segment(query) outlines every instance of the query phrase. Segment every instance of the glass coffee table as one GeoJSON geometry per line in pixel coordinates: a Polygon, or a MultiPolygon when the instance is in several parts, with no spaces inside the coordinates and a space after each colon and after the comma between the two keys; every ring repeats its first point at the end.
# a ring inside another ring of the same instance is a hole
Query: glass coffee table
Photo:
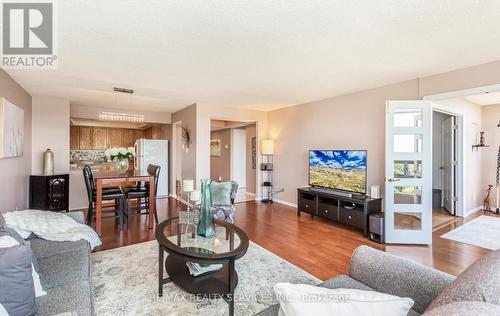
{"type": "Polygon", "coordinates": [[[214,220],[216,231],[216,236],[212,238],[204,238],[196,234],[197,222],[196,216],[186,216],[184,211],[181,217],[171,218],[157,225],[155,233],[159,246],[159,296],[163,296],[163,285],[167,283],[172,282],[190,294],[198,295],[204,298],[213,299],[222,297],[229,305],[229,314],[234,315],[234,290],[238,282],[238,278],[235,268],[235,260],[240,259],[247,251],[250,242],[245,232],[236,226],[227,222],[219,220],[214,220]],[[188,267],[188,262],[192,268],[194,263],[196,268],[207,269],[215,267],[221,268],[194,277],[188,267]],[[168,275],[167,279],[163,277],[163,263],[168,275]],[[169,253],[165,261],[164,252],[169,253]]]}

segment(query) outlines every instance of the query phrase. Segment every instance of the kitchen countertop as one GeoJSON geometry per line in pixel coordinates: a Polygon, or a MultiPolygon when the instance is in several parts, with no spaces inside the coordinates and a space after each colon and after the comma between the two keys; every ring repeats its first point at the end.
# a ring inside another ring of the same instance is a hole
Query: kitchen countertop
{"type": "Polygon", "coordinates": [[[85,162],[82,161],[78,162],[74,162],[70,163],[70,171],[81,171],[85,165],[87,165],[91,166],[92,171],[95,171],[108,170],[115,165],[115,162],[85,162]]]}

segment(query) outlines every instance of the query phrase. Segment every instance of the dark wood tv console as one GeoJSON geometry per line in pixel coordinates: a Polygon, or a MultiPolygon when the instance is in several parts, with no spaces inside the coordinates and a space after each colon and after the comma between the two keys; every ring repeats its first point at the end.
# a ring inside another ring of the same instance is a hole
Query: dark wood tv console
{"type": "Polygon", "coordinates": [[[368,237],[368,216],[372,213],[381,212],[382,206],[382,198],[374,199],[368,197],[354,196],[352,197],[337,195],[333,192],[332,193],[321,191],[317,191],[310,188],[298,188],[298,195],[297,212],[299,217],[302,212],[309,213],[313,218],[315,215],[351,226],[363,230],[364,237],[368,237]]]}

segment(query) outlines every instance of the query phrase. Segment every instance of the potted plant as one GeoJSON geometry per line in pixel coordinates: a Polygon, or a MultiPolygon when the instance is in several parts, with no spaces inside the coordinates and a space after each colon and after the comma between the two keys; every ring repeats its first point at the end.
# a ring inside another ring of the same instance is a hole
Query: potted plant
{"type": "Polygon", "coordinates": [[[114,147],[116,148],[111,148],[106,150],[105,153],[109,160],[110,160],[117,163],[116,164],[119,170],[123,173],[127,171],[129,167],[129,163],[133,160],[135,155],[135,151],[134,147],[130,147],[126,148],[122,147],[114,147]]]}

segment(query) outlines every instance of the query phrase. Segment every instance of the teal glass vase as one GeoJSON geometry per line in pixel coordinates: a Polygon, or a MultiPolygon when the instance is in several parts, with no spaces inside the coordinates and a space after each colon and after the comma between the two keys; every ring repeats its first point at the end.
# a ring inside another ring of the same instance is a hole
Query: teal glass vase
{"type": "Polygon", "coordinates": [[[211,210],[211,189],[210,191],[211,183],[211,179],[201,179],[201,196],[200,215],[198,224],[197,229],[197,235],[205,238],[209,238],[214,237],[216,233],[215,228],[213,217],[211,210]]]}

